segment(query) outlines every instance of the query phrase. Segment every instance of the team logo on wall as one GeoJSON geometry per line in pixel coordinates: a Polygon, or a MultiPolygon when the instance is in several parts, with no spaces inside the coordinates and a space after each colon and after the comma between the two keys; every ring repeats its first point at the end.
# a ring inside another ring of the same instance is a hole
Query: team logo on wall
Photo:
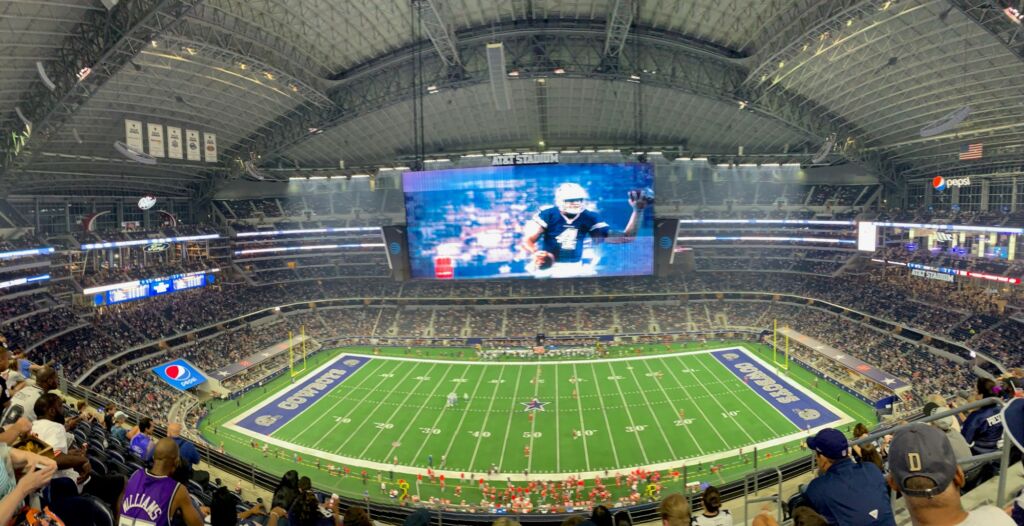
{"type": "Polygon", "coordinates": [[[727,353],[723,355],[724,358],[731,361],[739,359],[740,357],[738,354],[734,353],[727,353]]]}
{"type": "Polygon", "coordinates": [[[821,416],[820,412],[814,409],[802,409],[797,411],[798,416],[807,421],[815,420],[821,416]]]}
{"type": "Polygon", "coordinates": [[[255,419],[255,423],[261,426],[268,427],[273,425],[277,421],[281,418],[280,415],[261,415],[255,419]]]}

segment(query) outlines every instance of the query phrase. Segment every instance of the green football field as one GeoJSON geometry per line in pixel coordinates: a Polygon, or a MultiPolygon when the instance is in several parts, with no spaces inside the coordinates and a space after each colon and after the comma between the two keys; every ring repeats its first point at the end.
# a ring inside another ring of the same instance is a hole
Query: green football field
{"type": "MultiPolygon", "coordinates": [[[[367,349],[339,349],[320,353],[309,361],[305,377],[280,379],[235,401],[217,403],[201,426],[206,439],[234,455],[276,473],[298,467],[320,487],[354,495],[380,496],[378,477],[389,485],[401,478],[411,480],[431,467],[447,476],[449,486],[497,467],[496,480],[557,479],[580,474],[586,479],[638,468],[668,472],[687,466],[688,479],[721,483],[753,468],[755,446],[759,467],[794,459],[809,430],[798,415],[807,415],[806,409],[783,410],[746,377],[727,368],[721,357],[730,349],[730,359],[754,363],[768,371],[772,358],[763,347],[748,343],[718,342],[704,345],[647,346],[636,349],[613,348],[606,358],[481,362],[450,349],[424,349],[409,356],[405,350],[389,350],[382,356],[370,356],[367,349]],[[304,381],[322,377],[358,356],[362,363],[334,381],[294,396],[304,381]],[[459,398],[453,407],[447,404],[451,392],[459,398]],[[278,404],[292,410],[279,417],[278,404]],[[370,483],[365,485],[359,473],[365,470],[370,483]],[[338,466],[335,474],[328,473],[329,465],[338,466]]],[[[794,367],[777,378],[798,396],[834,413],[834,418],[814,423],[846,429],[854,421],[870,421],[871,407],[822,380],[818,386],[809,372],[794,367]]],[[[440,494],[440,486],[424,483],[420,495],[440,494]]]]}

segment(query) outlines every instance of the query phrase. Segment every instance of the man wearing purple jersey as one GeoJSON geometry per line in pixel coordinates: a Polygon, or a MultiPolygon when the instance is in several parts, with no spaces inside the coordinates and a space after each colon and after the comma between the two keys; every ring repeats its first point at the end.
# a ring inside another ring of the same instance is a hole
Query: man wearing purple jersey
{"type": "Polygon", "coordinates": [[[201,514],[193,505],[186,488],[174,480],[171,476],[180,460],[178,445],[171,438],[163,438],[158,441],[153,452],[153,466],[150,470],[138,469],[128,481],[118,506],[119,526],[169,526],[171,518],[180,510],[186,526],[202,526],[204,522],[201,514]]]}

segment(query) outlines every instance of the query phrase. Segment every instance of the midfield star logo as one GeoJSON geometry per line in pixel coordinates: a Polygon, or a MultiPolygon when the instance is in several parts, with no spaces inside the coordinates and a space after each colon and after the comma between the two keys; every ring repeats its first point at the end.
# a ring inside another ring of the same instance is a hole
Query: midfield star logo
{"type": "Polygon", "coordinates": [[[524,405],[525,412],[538,411],[545,411],[544,406],[548,404],[548,402],[542,402],[537,399],[533,399],[533,400],[529,402],[524,402],[520,404],[524,405]]]}

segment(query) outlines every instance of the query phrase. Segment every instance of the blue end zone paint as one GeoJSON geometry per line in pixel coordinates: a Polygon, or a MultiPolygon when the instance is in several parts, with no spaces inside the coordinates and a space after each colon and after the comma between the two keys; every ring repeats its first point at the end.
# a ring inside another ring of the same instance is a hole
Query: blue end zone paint
{"type": "Polygon", "coordinates": [[[329,367],[278,394],[266,405],[237,422],[238,426],[268,436],[282,427],[322,398],[369,361],[370,357],[347,355],[341,355],[329,367]]]}
{"type": "Polygon", "coordinates": [[[781,378],[756,360],[751,359],[747,353],[739,348],[712,352],[711,354],[738,378],[745,381],[750,388],[777,409],[799,429],[813,428],[840,420],[839,416],[835,414],[794,386],[788,381],[781,378]]]}

